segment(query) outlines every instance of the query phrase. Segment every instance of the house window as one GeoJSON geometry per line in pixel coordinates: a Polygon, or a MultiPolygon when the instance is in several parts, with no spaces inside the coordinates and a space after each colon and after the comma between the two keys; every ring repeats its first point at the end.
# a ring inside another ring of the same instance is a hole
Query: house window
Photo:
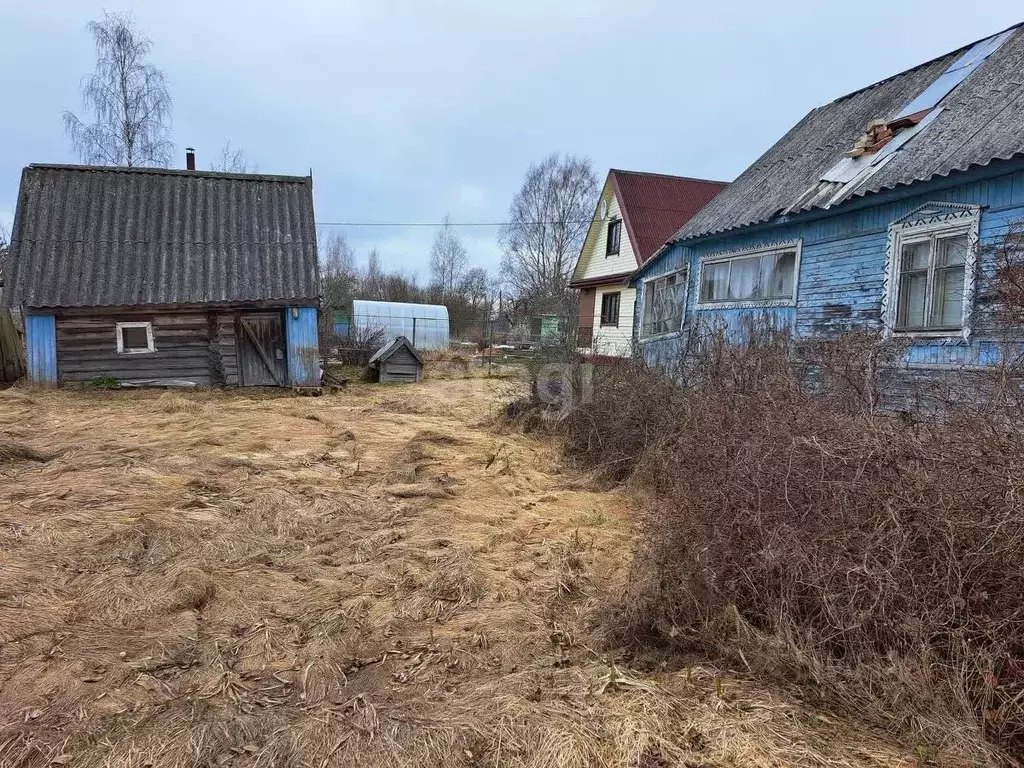
{"type": "Polygon", "coordinates": [[[600,322],[602,326],[608,326],[617,327],[619,318],[620,296],[620,292],[602,294],[601,315],[600,322]]]}
{"type": "Polygon", "coordinates": [[[131,354],[150,353],[155,351],[153,336],[152,322],[124,322],[116,324],[116,331],[117,353],[122,354],[131,354]]]}
{"type": "Polygon", "coordinates": [[[709,258],[702,263],[701,274],[700,303],[757,302],[793,301],[795,296],[798,256],[798,247],[794,245],[757,252],[746,252],[723,258],[709,258]]]}
{"type": "Polygon", "coordinates": [[[645,338],[680,331],[682,327],[686,297],[687,272],[685,268],[676,272],[645,282],[643,294],[643,317],[641,327],[641,337],[645,338]]]}
{"type": "Polygon", "coordinates": [[[924,204],[892,223],[886,257],[886,274],[882,305],[885,333],[925,334],[969,337],[974,288],[981,209],[977,206],[955,203],[933,202],[924,204]]]}
{"type": "Polygon", "coordinates": [[[897,283],[897,297],[895,331],[961,330],[963,326],[966,265],[969,247],[967,232],[944,233],[940,231],[919,238],[907,237],[901,239],[897,283]]]}
{"type": "Polygon", "coordinates": [[[606,242],[606,256],[615,255],[619,254],[620,250],[621,230],[621,220],[609,221],[606,242]]]}

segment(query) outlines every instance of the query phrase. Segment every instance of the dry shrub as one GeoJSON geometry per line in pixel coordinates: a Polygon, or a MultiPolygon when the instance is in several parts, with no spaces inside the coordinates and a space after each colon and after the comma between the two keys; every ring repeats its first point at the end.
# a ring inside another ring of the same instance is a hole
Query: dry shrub
{"type": "Polygon", "coordinates": [[[973,392],[973,402],[944,402],[940,418],[925,420],[885,411],[878,373],[896,353],[865,333],[795,348],[789,338],[765,328],[748,328],[744,345],[733,345],[725,333],[709,333],[688,344],[675,369],[675,381],[635,363],[602,369],[591,401],[579,405],[563,423],[571,456],[613,478],[627,477],[649,497],[631,590],[620,615],[631,639],[727,653],[752,669],[814,684],[829,704],[847,707],[894,727],[912,743],[936,745],[963,757],[986,742],[1010,755],[1024,756],[1024,495],[1024,404],[1014,378],[1003,371],[944,392],[973,392]]]}

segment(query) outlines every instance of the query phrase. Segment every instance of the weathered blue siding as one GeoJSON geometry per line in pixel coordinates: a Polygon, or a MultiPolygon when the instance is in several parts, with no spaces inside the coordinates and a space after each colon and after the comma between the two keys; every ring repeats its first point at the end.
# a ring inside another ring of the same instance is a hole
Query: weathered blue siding
{"type": "Polygon", "coordinates": [[[30,385],[37,387],[57,387],[56,323],[54,315],[26,314],[25,319],[25,328],[28,374],[30,385]]]}
{"type": "MultiPolygon", "coordinates": [[[[856,199],[829,211],[798,215],[789,221],[675,245],[648,264],[635,282],[638,288],[637,315],[642,318],[643,280],[689,265],[689,276],[684,329],[696,318],[733,330],[739,328],[742,317],[767,316],[782,326],[789,325],[799,337],[829,336],[857,328],[882,329],[881,310],[885,276],[885,258],[890,224],[927,202],[948,202],[982,206],[979,269],[985,271],[984,247],[999,244],[1012,222],[1024,220],[1024,162],[1004,163],[894,192],[856,199]],[[704,255],[763,246],[798,239],[802,242],[798,277],[796,307],[764,307],[753,309],[696,309],[698,264],[704,255]]],[[[989,365],[999,361],[999,349],[980,332],[970,340],[915,341],[904,358],[911,365],[989,365]]],[[[643,351],[650,362],[661,362],[677,354],[680,334],[646,342],[643,351]]]]}
{"type": "Polygon", "coordinates": [[[318,337],[318,310],[313,307],[289,307],[285,313],[285,324],[288,368],[290,384],[294,387],[316,387],[320,385],[320,357],[318,337]]]}

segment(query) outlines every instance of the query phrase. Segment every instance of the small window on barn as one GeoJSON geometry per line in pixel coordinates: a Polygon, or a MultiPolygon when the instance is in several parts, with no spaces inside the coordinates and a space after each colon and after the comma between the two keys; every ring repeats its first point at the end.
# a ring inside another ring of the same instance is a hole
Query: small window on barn
{"type": "Polygon", "coordinates": [[[124,322],[116,324],[116,333],[117,353],[122,354],[131,354],[150,353],[155,351],[153,336],[152,322],[124,322]]]}
{"type": "Polygon", "coordinates": [[[614,220],[609,222],[608,227],[606,243],[606,257],[612,255],[616,255],[620,253],[621,230],[621,220],[614,220]]]}
{"type": "Polygon", "coordinates": [[[931,204],[915,211],[892,225],[886,286],[885,313],[887,328],[897,333],[917,334],[956,335],[966,332],[971,309],[975,271],[977,232],[979,220],[978,211],[970,206],[955,207],[951,204],[931,204]]]}
{"type": "Polygon", "coordinates": [[[602,294],[601,315],[601,326],[608,326],[617,327],[619,318],[620,296],[620,292],[602,294]]]}
{"type": "Polygon", "coordinates": [[[700,303],[709,305],[736,302],[770,303],[791,302],[795,299],[798,257],[798,245],[759,251],[749,251],[725,257],[710,257],[701,262],[700,303]]]}
{"type": "Polygon", "coordinates": [[[676,272],[646,281],[643,290],[643,318],[641,326],[641,338],[648,338],[680,331],[683,323],[686,299],[687,272],[685,268],[676,272]]]}

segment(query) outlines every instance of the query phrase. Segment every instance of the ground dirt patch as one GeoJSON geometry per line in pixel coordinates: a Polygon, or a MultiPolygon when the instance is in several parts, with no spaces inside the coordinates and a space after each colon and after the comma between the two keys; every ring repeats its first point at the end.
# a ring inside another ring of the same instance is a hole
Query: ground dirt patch
{"type": "Polygon", "coordinates": [[[914,760],[880,733],[805,708],[796,698],[760,688],[728,670],[631,658],[606,645],[597,618],[626,581],[631,545],[629,501],[618,492],[597,492],[561,467],[554,443],[489,426],[509,385],[466,378],[399,387],[352,386],[340,393],[315,399],[228,393],[70,392],[6,396],[0,406],[0,430],[48,460],[0,461],[0,766],[541,766],[912,765],[914,760]]]}

